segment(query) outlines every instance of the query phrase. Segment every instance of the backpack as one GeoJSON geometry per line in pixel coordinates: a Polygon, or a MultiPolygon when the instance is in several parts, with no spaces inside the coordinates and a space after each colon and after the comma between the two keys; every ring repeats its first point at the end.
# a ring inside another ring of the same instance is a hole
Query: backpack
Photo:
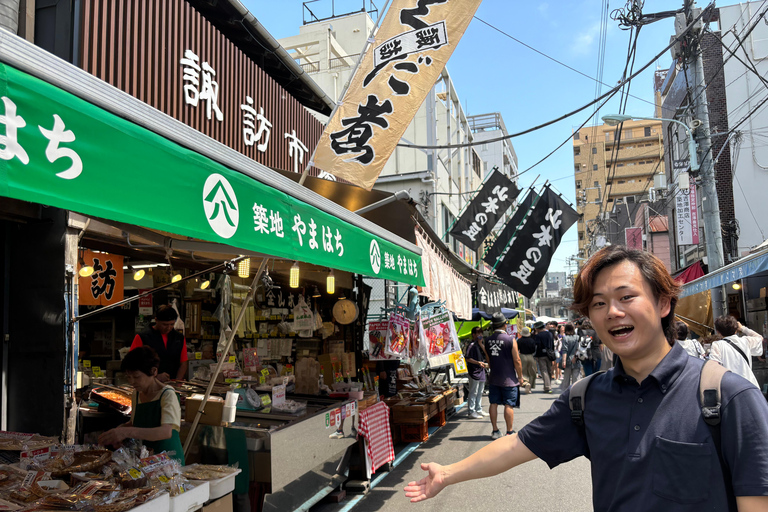
{"type": "MultiPolygon", "coordinates": [[[[698,397],[702,416],[705,422],[709,426],[726,484],[726,490],[729,496],[729,501],[734,500],[730,471],[722,455],[720,431],[721,382],[724,375],[728,370],[716,362],[708,360],[702,367],[700,374],[699,395],[698,397]]],[[[578,381],[570,387],[569,402],[572,423],[580,427],[584,427],[585,395],[592,378],[606,372],[601,370],[578,381]]]]}
{"type": "Polygon", "coordinates": [[[593,341],[592,336],[581,336],[575,353],[576,358],[582,361],[586,360],[591,358],[591,346],[593,341]]]}

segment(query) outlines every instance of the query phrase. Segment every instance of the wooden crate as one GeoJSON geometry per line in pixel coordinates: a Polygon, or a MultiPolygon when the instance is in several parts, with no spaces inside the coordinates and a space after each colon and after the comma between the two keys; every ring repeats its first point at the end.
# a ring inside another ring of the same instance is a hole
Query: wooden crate
{"type": "Polygon", "coordinates": [[[447,421],[446,418],[446,411],[440,411],[437,415],[429,420],[428,426],[433,427],[441,427],[445,425],[447,421]]]}
{"type": "Polygon", "coordinates": [[[403,401],[391,407],[393,422],[397,424],[417,424],[426,423],[429,417],[429,404],[423,403],[415,404],[407,401],[403,401]]]}
{"type": "Polygon", "coordinates": [[[418,425],[400,425],[401,440],[404,442],[424,442],[428,440],[429,436],[427,423],[425,422],[418,425]]]}

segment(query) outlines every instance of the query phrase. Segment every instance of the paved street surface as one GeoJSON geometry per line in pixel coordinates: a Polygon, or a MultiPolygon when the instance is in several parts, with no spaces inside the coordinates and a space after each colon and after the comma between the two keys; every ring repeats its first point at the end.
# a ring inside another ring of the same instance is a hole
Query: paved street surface
{"type": "MultiPolygon", "coordinates": [[[[545,510],[549,512],[591,512],[591,488],[589,460],[580,458],[551,470],[543,461],[537,460],[492,478],[467,482],[446,488],[436,498],[412,505],[404,495],[403,488],[409,481],[420,479],[425,473],[418,467],[422,463],[433,462],[449,464],[468,456],[490,442],[491,427],[489,418],[479,419],[467,419],[465,406],[460,412],[453,416],[444,427],[408,457],[350,510],[355,512],[386,511],[440,512],[458,507],[464,512],[480,511],[485,512],[516,510],[545,510]]],[[[522,395],[521,409],[516,409],[514,429],[517,430],[548,409],[557,394],[546,395],[535,389],[532,395],[522,395]]],[[[313,508],[313,512],[332,512],[344,510],[353,496],[349,496],[343,503],[333,506],[326,505],[313,508]]],[[[504,432],[504,420],[499,407],[499,427],[504,432]]],[[[484,399],[484,411],[488,410],[487,395],[484,399]]]]}

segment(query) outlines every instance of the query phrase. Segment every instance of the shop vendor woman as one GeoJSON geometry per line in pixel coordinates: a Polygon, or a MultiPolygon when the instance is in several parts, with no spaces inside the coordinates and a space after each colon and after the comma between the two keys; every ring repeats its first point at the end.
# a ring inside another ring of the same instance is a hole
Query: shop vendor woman
{"type": "Polygon", "coordinates": [[[131,421],[123,425],[103,433],[99,437],[99,444],[107,446],[119,445],[124,439],[131,438],[142,440],[146,446],[156,453],[169,452],[169,455],[184,464],[183,450],[179,435],[181,416],[180,402],[173,388],[160,382],[157,377],[160,360],[157,354],[151,347],[143,346],[130,351],[122,361],[121,368],[135,390],[132,401],[132,414],[131,421]]]}

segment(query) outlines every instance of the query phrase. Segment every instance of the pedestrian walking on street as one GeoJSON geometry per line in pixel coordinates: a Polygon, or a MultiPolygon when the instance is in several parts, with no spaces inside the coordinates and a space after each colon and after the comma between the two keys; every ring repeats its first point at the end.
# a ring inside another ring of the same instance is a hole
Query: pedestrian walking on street
{"type": "Polygon", "coordinates": [[[486,348],[488,352],[490,369],[489,392],[489,413],[493,429],[491,435],[492,439],[497,439],[502,436],[497,424],[498,405],[502,405],[504,409],[504,418],[506,425],[506,435],[514,434],[513,426],[514,414],[513,407],[519,407],[520,400],[519,393],[519,386],[527,384],[522,375],[522,366],[518,351],[517,342],[506,333],[506,317],[501,313],[494,313],[491,322],[494,332],[486,342],[486,348]]]}
{"type": "Polygon", "coordinates": [[[546,328],[544,322],[538,321],[533,326],[536,333],[534,338],[536,343],[536,351],[535,355],[539,370],[543,380],[543,389],[544,393],[551,393],[551,371],[552,362],[549,356],[548,351],[554,352],[554,344],[552,334],[546,328]]]}
{"type": "Polygon", "coordinates": [[[561,358],[564,368],[563,378],[561,385],[561,389],[565,389],[580,379],[581,375],[581,362],[576,356],[576,352],[579,342],[579,338],[575,333],[575,329],[573,325],[569,323],[565,325],[564,335],[562,343],[561,358]]]}
{"type": "Polygon", "coordinates": [[[705,352],[701,344],[698,340],[688,338],[689,332],[688,326],[683,321],[676,321],[676,340],[689,355],[701,359],[705,359],[705,352]]]}
{"type": "Polygon", "coordinates": [[[484,348],[482,344],[483,340],[483,331],[481,327],[477,326],[471,330],[472,340],[466,351],[466,359],[469,376],[468,417],[474,419],[485,417],[487,415],[482,409],[482,398],[486,380],[486,370],[489,366],[487,362],[488,358],[484,348]]]}
{"type": "Polygon", "coordinates": [[[554,350],[557,356],[556,360],[551,362],[552,373],[551,375],[552,379],[556,381],[561,379],[560,356],[562,345],[561,339],[559,335],[558,325],[556,321],[552,321],[547,324],[549,332],[552,333],[554,350]]]}
{"type": "Polygon", "coordinates": [[[535,356],[536,348],[535,340],[531,336],[531,329],[525,326],[521,331],[522,336],[517,341],[519,351],[521,359],[523,376],[526,380],[524,387],[526,394],[530,394],[535,387],[537,372],[535,356]]]}
{"type": "Polygon", "coordinates": [[[462,461],[446,466],[433,463],[420,465],[428,475],[405,486],[405,495],[414,503],[433,497],[447,486],[468,480],[493,476],[539,457],[552,468],[583,455],[590,459],[591,466],[593,511],[635,511],[693,512],[698,510],[752,512],[768,510],[768,404],[759,389],[738,374],[723,370],[712,362],[691,358],[675,340],[674,312],[681,287],[669,274],[663,262],[651,253],[611,244],[592,255],[574,282],[574,309],[589,317],[601,339],[617,357],[615,367],[605,373],[596,374],[571,402],[573,387],[563,392],[546,413],[524,426],[517,435],[502,437],[462,461]]]}
{"type": "Polygon", "coordinates": [[[752,369],[752,356],[759,356],[763,354],[762,335],[744,326],[733,316],[728,315],[717,318],[714,323],[718,336],[723,338],[712,342],[710,350],[710,359],[716,361],[729,370],[742,376],[759,388],[759,385],[752,369]],[[736,334],[741,332],[742,336],[736,334]]]}
{"type": "Polygon", "coordinates": [[[587,357],[581,361],[582,363],[584,371],[584,376],[588,376],[595,372],[593,359],[594,355],[594,351],[591,348],[600,343],[599,336],[593,328],[589,318],[584,318],[581,323],[581,327],[577,330],[577,334],[580,338],[580,342],[589,343],[589,349],[587,352],[587,357]]]}

